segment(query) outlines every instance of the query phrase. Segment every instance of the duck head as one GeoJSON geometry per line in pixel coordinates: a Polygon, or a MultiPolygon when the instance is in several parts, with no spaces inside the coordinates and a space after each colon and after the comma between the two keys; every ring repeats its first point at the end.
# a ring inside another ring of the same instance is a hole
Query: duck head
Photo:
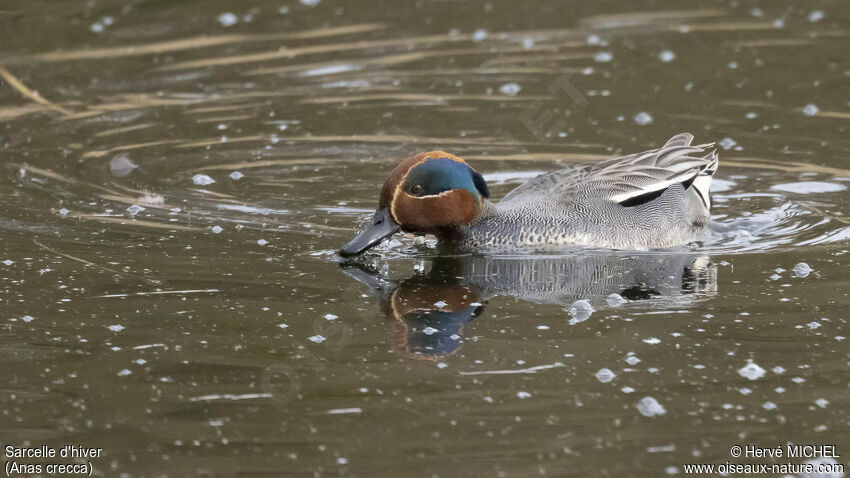
{"type": "Polygon", "coordinates": [[[360,254],[401,230],[418,234],[434,234],[440,237],[450,237],[462,226],[470,223],[476,218],[484,201],[489,197],[489,191],[483,177],[469,166],[465,161],[451,154],[440,151],[432,151],[414,155],[401,162],[390,174],[382,188],[378,206],[370,225],[342,247],[338,253],[344,257],[360,254]]]}

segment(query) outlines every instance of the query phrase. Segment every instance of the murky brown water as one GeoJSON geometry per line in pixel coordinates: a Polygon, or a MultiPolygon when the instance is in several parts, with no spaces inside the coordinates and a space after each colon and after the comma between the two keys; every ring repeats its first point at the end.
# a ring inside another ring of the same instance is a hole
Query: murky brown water
{"type": "Polygon", "coordinates": [[[835,444],[845,466],[850,456],[850,325],[847,321],[850,177],[850,6],[840,2],[507,2],[355,2],[119,1],[57,2],[6,0],[0,7],[0,300],[2,304],[0,439],[4,446],[102,446],[105,456],[91,460],[96,476],[684,476],[687,463],[771,463],[769,459],[731,457],[731,445],[835,444]],[[404,237],[351,264],[340,264],[334,252],[373,210],[380,184],[395,162],[417,151],[442,148],[466,158],[487,177],[496,198],[540,171],[655,147],[680,130],[722,144],[721,166],[714,189],[714,225],[704,244],[649,255],[592,251],[500,256],[456,256],[404,237]]]}

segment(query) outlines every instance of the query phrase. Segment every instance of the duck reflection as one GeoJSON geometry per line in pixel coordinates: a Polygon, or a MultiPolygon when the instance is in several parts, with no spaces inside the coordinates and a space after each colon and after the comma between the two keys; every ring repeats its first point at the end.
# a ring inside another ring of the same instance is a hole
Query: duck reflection
{"type": "Polygon", "coordinates": [[[436,257],[431,262],[429,271],[398,281],[383,279],[379,273],[360,263],[346,263],[342,265],[345,273],[368,286],[380,299],[382,312],[389,321],[391,339],[398,353],[417,359],[439,360],[456,352],[461,344],[465,325],[482,314],[487,300],[497,296],[508,296],[535,303],[563,305],[572,315],[571,324],[583,321],[590,316],[590,307],[597,310],[615,306],[629,307],[639,304],[661,307],[686,306],[698,300],[715,294],[717,290],[717,268],[707,255],[687,254],[622,254],[610,253],[563,256],[486,256],[436,257]]]}

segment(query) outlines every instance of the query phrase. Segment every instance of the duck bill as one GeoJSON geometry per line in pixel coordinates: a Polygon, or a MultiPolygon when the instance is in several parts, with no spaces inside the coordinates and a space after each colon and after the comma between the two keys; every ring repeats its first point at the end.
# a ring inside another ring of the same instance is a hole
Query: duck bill
{"type": "Polygon", "coordinates": [[[376,212],[370,225],[342,247],[339,251],[339,255],[343,257],[348,257],[360,254],[384,240],[399,231],[399,226],[392,218],[387,207],[376,212]]]}

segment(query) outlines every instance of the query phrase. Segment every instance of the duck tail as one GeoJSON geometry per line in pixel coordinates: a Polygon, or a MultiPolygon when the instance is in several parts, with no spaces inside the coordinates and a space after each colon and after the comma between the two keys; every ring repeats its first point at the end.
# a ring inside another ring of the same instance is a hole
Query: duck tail
{"type": "MultiPolygon", "coordinates": [[[[715,148],[703,158],[707,163],[694,180],[692,186],[699,196],[705,205],[707,210],[710,210],[711,204],[709,196],[712,178],[719,166],[719,157],[715,148]]],[[[713,144],[701,145],[699,147],[713,147],[713,144]]]]}

